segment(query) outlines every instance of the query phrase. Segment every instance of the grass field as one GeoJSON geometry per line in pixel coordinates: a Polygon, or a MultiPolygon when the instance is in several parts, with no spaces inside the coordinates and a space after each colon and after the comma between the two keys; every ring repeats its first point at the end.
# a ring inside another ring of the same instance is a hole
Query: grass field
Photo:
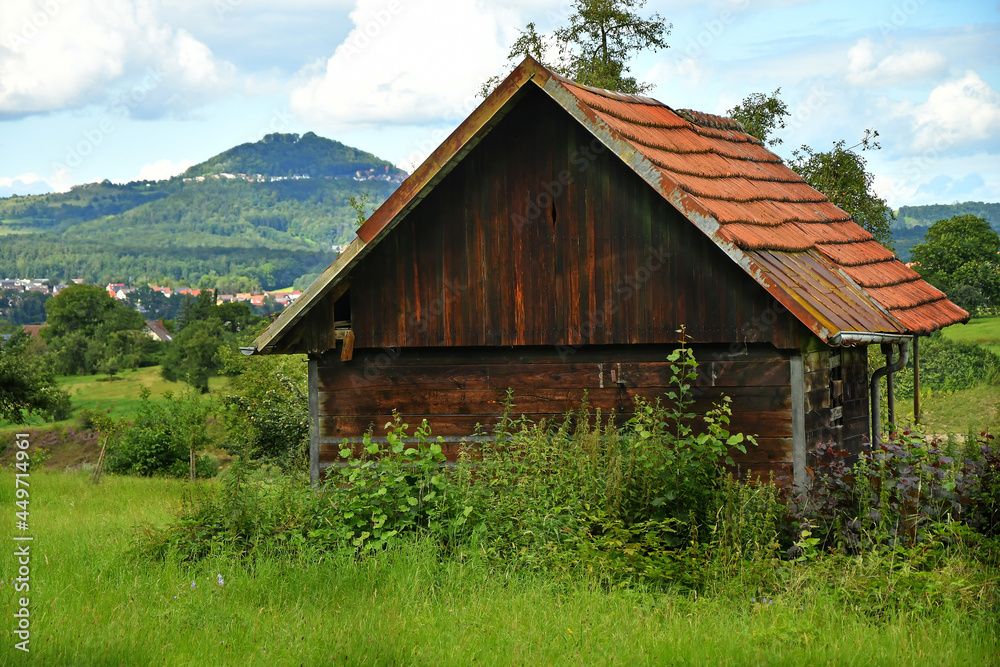
{"type": "MultiPolygon", "coordinates": [[[[312,558],[300,563],[263,559],[250,568],[223,557],[192,566],[140,563],[129,557],[139,523],[164,523],[182,500],[186,484],[170,480],[109,477],[98,487],[79,474],[35,473],[31,474],[31,661],[45,664],[294,665],[337,664],[685,664],[988,665],[1000,661],[995,620],[944,608],[872,620],[793,574],[786,591],[767,605],[739,593],[702,597],[624,589],[607,591],[583,581],[555,582],[551,578],[490,570],[473,558],[441,560],[433,547],[419,543],[359,563],[349,559],[312,558]]],[[[14,594],[10,587],[17,563],[9,547],[0,551],[1,598],[0,664],[27,664],[29,658],[13,648],[14,594]]],[[[14,478],[10,471],[0,472],[0,535],[14,533],[14,478]]]]}
{"type": "Polygon", "coordinates": [[[944,335],[955,341],[981,344],[989,348],[996,354],[1000,356],[1000,316],[973,318],[969,323],[950,326],[943,330],[944,335]]]}
{"type": "MultiPolygon", "coordinates": [[[[950,433],[965,435],[970,431],[980,432],[986,430],[995,434],[1000,434],[1000,387],[982,385],[977,387],[951,392],[923,392],[921,399],[922,426],[927,433],[943,434],[950,433]]],[[[910,423],[913,419],[913,403],[911,398],[897,399],[897,408],[900,424],[910,423]]]]}
{"type": "MultiPolygon", "coordinates": [[[[134,414],[140,402],[139,392],[142,387],[149,389],[153,399],[157,398],[168,392],[181,393],[187,389],[187,384],[176,382],[168,382],[162,378],[159,365],[120,373],[116,380],[108,381],[107,376],[102,374],[83,376],[63,376],[57,379],[59,383],[70,395],[74,408],[85,408],[106,413],[118,418],[134,414]]],[[[224,377],[210,377],[209,382],[210,390],[217,390],[224,386],[226,381],[224,377]]]]}
{"type": "MultiPolygon", "coordinates": [[[[971,430],[976,432],[987,430],[993,433],[1000,433],[1000,387],[985,385],[952,392],[932,392],[922,391],[921,403],[922,425],[927,432],[941,434],[947,433],[966,434],[971,430]]],[[[1000,316],[973,318],[968,324],[954,325],[943,330],[943,334],[954,341],[981,344],[1000,356],[1000,316]]],[[[897,404],[901,425],[913,421],[913,399],[898,399],[897,404]]]]}
{"type": "MultiPolygon", "coordinates": [[[[144,387],[150,389],[153,401],[168,392],[179,393],[187,390],[187,385],[180,382],[168,382],[161,377],[159,365],[120,373],[115,380],[108,380],[108,376],[103,374],[80,376],[62,376],[56,379],[60,386],[69,393],[74,412],[84,408],[104,413],[116,418],[127,417],[135,413],[140,401],[140,390],[144,387]]],[[[31,425],[52,430],[60,430],[73,423],[72,419],[45,424],[38,420],[31,425]]],[[[210,377],[209,382],[210,391],[217,391],[225,387],[227,379],[223,377],[210,377]]],[[[0,420],[0,436],[11,433],[15,428],[0,420]]]]}

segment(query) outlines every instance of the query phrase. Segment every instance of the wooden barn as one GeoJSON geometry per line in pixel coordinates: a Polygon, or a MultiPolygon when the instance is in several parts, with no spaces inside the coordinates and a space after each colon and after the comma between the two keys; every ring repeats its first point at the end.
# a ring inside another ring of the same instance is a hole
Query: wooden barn
{"type": "Polygon", "coordinates": [[[315,481],[345,441],[356,441],[370,428],[377,437],[395,409],[412,425],[424,418],[455,450],[477,430],[495,423],[508,387],[519,412],[538,419],[577,409],[586,390],[592,406],[627,416],[636,397],[662,397],[670,381],[668,354],[677,345],[682,325],[699,363],[697,406],[707,408],[724,394],[732,397],[732,428],[759,438],[740,463],[757,472],[775,471],[781,484],[806,484],[809,452],[816,443],[835,440],[856,451],[871,434],[870,382],[888,371],[868,368],[867,345],[891,346],[900,363],[912,339],[969,317],[917,275],[731,119],[669,107],[653,99],[589,88],[560,77],[528,58],[497,88],[359,229],[348,249],[244,353],[255,354],[307,353],[309,360],[312,474],[315,481]]]}

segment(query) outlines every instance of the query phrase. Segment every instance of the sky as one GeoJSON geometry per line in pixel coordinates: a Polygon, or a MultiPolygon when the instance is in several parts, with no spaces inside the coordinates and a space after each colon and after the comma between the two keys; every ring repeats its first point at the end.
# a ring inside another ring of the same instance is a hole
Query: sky
{"type": "MultiPolygon", "coordinates": [[[[276,132],[316,133],[368,151],[411,172],[480,102],[476,94],[487,77],[506,72],[508,48],[529,20],[545,33],[567,23],[574,0],[1,0],[0,5],[0,196],[61,191],[85,182],[167,178],[230,147],[276,132]]],[[[640,54],[630,64],[632,76],[653,86],[648,94],[670,106],[723,114],[750,93],[778,90],[793,113],[773,150],[786,159],[802,144],[824,151],[839,139],[855,145],[869,127],[878,131],[881,150],[864,152],[878,192],[892,206],[1000,200],[1000,3],[996,0],[677,0],[669,2],[648,1],[641,14],[657,13],[671,24],[668,49],[640,54]]]]}

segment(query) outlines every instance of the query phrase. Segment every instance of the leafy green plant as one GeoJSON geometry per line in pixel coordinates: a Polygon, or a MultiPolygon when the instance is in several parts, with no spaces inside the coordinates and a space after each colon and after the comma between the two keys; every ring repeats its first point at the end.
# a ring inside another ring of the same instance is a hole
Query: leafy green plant
{"type": "MultiPolygon", "coordinates": [[[[208,404],[198,395],[190,393],[178,398],[168,394],[162,403],[150,401],[150,391],[144,387],[140,392],[140,405],[131,424],[123,420],[101,419],[99,430],[109,438],[106,466],[108,472],[143,476],[160,475],[183,475],[191,470],[192,459],[197,473],[198,461],[195,452],[211,442],[205,431],[205,422],[208,412],[208,404]]],[[[207,460],[201,463],[201,472],[208,473],[218,469],[207,460]]]]}
{"type": "Polygon", "coordinates": [[[218,352],[224,371],[230,378],[226,394],[222,397],[220,414],[227,436],[223,446],[229,453],[248,461],[277,465],[285,469],[303,468],[307,460],[306,451],[309,429],[306,367],[302,356],[275,355],[245,357],[232,347],[222,347],[218,352]]]}
{"type": "MultiPolygon", "coordinates": [[[[919,431],[902,430],[870,450],[863,451],[853,463],[847,463],[853,456],[834,443],[819,445],[816,455],[815,474],[811,487],[795,499],[791,514],[801,532],[810,531],[810,545],[837,552],[858,553],[924,544],[935,539],[944,528],[957,521],[989,535],[997,530],[997,480],[1000,475],[1000,458],[992,448],[993,436],[985,433],[964,448],[951,439],[927,438],[919,431]]],[[[794,556],[803,554],[803,545],[796,543],[788,552],[794,556]]]]}

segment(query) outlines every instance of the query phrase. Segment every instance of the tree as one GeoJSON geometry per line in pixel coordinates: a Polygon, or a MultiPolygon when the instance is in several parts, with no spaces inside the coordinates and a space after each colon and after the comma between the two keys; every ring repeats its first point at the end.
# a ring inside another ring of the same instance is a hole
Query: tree
{"type": "Polygon", "coordinates": [[[305,359],[303,355],[255,355],[247,358],[232,347],[221,348],[219,355],[230,378],[222,404],[221,416],[227,431],[226,451],[244,460],[273,462],[283,467],[293,467],[303,462],[309,433],[308,388],[305,359]]]}
{"type": "Polygon", "coordinates": [[[216,374],[220,367],[216,357],[219,348],[226,340],[225,330],[219,319],[211,318],[192,322],[176,335],[167,347],[163,356],[162,375],[167,381],[184,381],[202,393],[208,393],[208,378],[216,374]]]}
{"type": "Polygon", "coordinates": [[[812,186],[828,197],[830,201],[850,215],[853,220],[872,234],[879,243],[890,249],[894,247],[891,225],[896,216],[885,200],[874,192],[874,175],[867,171],[865,158],[853,149],[859,146],[864,150],[880,149],[879,144],[873,140],[878,136],[878,131],[866,130],[864,139],[854,146],[845,148],[845,140],[836,141],[830,151],[823,152],[815,151],[805,145],[793,152],[793,159],[790,166],[812,186]]]}
{"type": "MultiPolygon", "coordinates": [[[[652,84],[637,82],[634,77],[628,76],[628,63],[635,54],[648,49],[654,51],[669,48],[665,40],[673,26],[656,13],[646,20],[634,11],[645,6],[645,0],[575,0],[568,25],[556,29],[551,38],[538,34],[535,23],[528,23],[510,49],[507,59],[509,67],[515,66],[528,55],[556,73],[582,84],[630,94],[644,93],[652,88],[652,84]],[[548,55],[555,52],[554,60],[548,55]]],[[[495,75],[484,83],[479,95],[486,97],[501,81],[501,77],[495,75]]]]}
{"type": "Polygon", "coordinates": [[[236,336],[258,326],[263,322],[263,318],[254,313],[248,304],[234,301],[217,306],[215,294],[204,290],[197,297],[186,300],[177,321],[177,327],[173,340],[166,346],[162,359],[162,376],[169,381],[184,381],[201,392],[208,392],[208,378],[220,371],[220,364],[216,355],[220,347],[227,343],[234,343],[236,336]]]}
{"type": "Polygon", "coordinates": [[[636,82],[636,78],[627,76],[628,62],[634,54],[647,49],[656,50],[669,48],[664,38],[669,35],[672,27],[656,12],[647,21],[632,10],[645,6],[645,0],[577,0],[574,4],[576,12],[570,16],[569,25],[554,31],[563,52],[570,78],[580,83],[625,93],[639,94],[648,91],[653,85],[636,82]]]}
{"type": "Polygon", "coordinates": [[[987,220],[966,214],[935,222],[927,231],[924,242],[913,247],[911,254],[916,270],[929,282],[947,293],[954,302],[971,312],[986,308],[1000,308],[1000,234],[993,230],[987,220]]]}
{"type": "Polygon", "coordinates": [[[739,104],[727,111],[728,116],[739,121],[749,134],[759,139],[771,147],[783,143],[783,139],[776,137],[772,138],[772,134],[777,130],[785,128],[784,118],[790,115],[786,103],[780,99],[780,87],[769,96],[759,93],[752,93],[739,104]]]}
{"type": "MultiPolygon", "coordinates": [[[[120,308],[134,315],[131,323],[137,328],[141,327],[141,318],[138,314],[122,306],[102,287],[82,284],[69,286],[45,303],[47,331],[48,337],[58,337],[79,331],[92,336],[98,325],[120,308]]],[[[120,315],[124,321],[128,316],[120,315]]]]}
{"type": "Polygon", "coordinates": [[[74,285],[64,289],[44,304],[47,312],[46,326],[41,332],[55,358],[57,370],[66,374],[77,373],[85,374],[98,370],[112,371],[112,375],[122,368],[135,368],[141,357],[141,330],[145,322],[139,313],[116,301],[102,287],[87,285],[74,285]]]}
{"type": "Polygon", "coordinates": [[[0,418],[16,424],[25,423],[31,413],[49,418],[62,419],[69,417],[71,409],[69,395],[58,387],[52,369],[41,354],[32,349],[32,339],[20,328],[5,342],[0,343],[0,418]]]}
{"type": "MultiPolygon", "coordinates": [[[[853,149],[860,147],[862,151],[880,149],[877,130],[868,129],[859,143],[847,148],[844,140],[836,141],[830,151],[815,151],[806,144],[794,151],[789,166],[814,188],[826,196],[830,201],[850,215],[853,220],[872,234],[879,243],[888,248],[894,248],[891,226],[895,216],[887,202],[874,191],[874,175],[867,171],[865,158],[853,149]]],[[[749,134],[772,146],[782,143],[782,139],[771,136],[775,130],[784,128],[784,118],[790,115],[786,104],[780,100],[780,88],[769,96],[759,93],[752,93],[727,113],[742,124],[749,134]]]]}

